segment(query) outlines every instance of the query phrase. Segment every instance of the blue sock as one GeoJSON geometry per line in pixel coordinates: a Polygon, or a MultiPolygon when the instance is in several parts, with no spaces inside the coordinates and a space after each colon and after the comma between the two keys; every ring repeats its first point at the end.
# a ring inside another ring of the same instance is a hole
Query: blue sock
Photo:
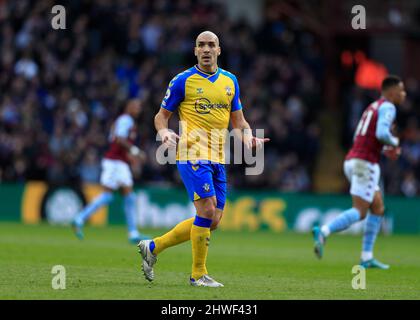
{"type": "Polygon", "coordinates": [[[375,241],[380,229],[382,220],[382,216],[376,215],[369,213],[367,217],[363,236],[362,255],[362,260],[368,260],[373,258],[373,249],[375,241]]]}
{"type": "Polygon", "coordinates": [[[101,207],[109,204],[113,199],[113,194],[110,192],[104,192],[101,194],[96,198],[87,206],[79,213],[75,219],[75,222],[80,225],[83,225],[88,218],[92,215],[101,207]]]}
{"type": "Polygon", "coordinates": [[[211,228],[210,227],[212,223],[212,219],[210,219],[198,216],[199,215],[196,215],[193,223],[194,225],[207,228],[211,228]]]}
{"type": "Polygon", "coordinates": [[[138,231],[136,225],[136,216],[137,212],[136,201],[136,196],[134,192],[131,192],[131,193],[125,196],[124,199],[124,210],[126,218],[127,226],[130,237],[133,237],[138,236],[138,231]]]}
{"type": "Polygon", "coordinates": [[[354,223],[360,220],[361,216],[358,210],[354,208],[352,208],[345,211],[337,217],[330,223],[329,223],[327,227],[330,233],[337,232],[344,230],[348,228],[354,223]]]}

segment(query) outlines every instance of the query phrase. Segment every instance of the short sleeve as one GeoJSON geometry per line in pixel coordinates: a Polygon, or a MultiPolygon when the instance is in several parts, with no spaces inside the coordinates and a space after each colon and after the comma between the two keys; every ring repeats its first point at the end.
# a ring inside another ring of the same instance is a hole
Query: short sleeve
{"type": "Polygon", "coordinates": [[[378,117],[376,130],[375,134],[378,139],[382,142],[394,146],[398,146],[399,142],[398,138],[393,136],[391,132],[392,123],[395,119],[396,115],[396,109],[394,105],[389,102],[385,102],[378,108],[378,117]]]}
{"type": "Polygon", "coordinates": [[[233,77],[234,86],[235,88],[235,92],[234,96],[232,100],[231,107],[231,112],[232,112],[243,109],[242,108],[242,106],[240,98],[240,90],[238,82],[236,77],[233,77]]]}
{"type": "Polygon", "coordinates": [[[390,127],[392,123],[395,119],[396,115],[396,109],[394,105],[392,103],[388,102],[384,102],[379,108],[378,113],[378,122],[382,123],[390,127]]]}
{"type": "Polygon", "coordinates": [[[174,77],[169,84],[161,105],[161,108],[163,108],[167,110],[172,112],[176,110],[181,102],[184,100],[185,94],[185,77],[181,76],[183,74],[181,74],[174,77]]]}
{"type": "Polygon", "coordinates": [[[114,132],[114,136],[120,137],[123,138],[128,138],[129,136],[130,130],[134,124],[133,119],[129,116],[125,115],[118,118],[115,124],[114,132]]]}

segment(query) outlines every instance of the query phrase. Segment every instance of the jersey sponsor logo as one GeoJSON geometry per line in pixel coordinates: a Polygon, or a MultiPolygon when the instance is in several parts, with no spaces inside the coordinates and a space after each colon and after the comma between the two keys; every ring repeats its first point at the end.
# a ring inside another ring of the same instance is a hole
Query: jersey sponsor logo
{"type": "Polygon", "coordinates": [[[196,100],[195,105],[195,109],[197,113],[202,114],[208,114],[213,109],[229,109],[229,104],[211,103],[209,99],[205,98],[200,98],[196,100]]]}

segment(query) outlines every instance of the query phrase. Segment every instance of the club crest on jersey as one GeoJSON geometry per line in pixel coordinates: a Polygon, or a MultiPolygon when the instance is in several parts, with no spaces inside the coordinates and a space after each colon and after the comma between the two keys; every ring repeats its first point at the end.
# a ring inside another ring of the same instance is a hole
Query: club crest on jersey
{"type": "Polygon", "coordinates": [[[231,96],[232,94],[232,88],[230,86],[226,86],[225,88],[227,96],[231,96]]]}
{"type": "Polygon", "coordinates": [[[203,94],[203,88],[197,88],[197,94],[203,94]]]}
{"type": "Polygon", "coordinates": [[[206,182],[203,186],[203,188],[205,192],[209,192],[210,190],[210,185],[207,183],[206,182]]]}

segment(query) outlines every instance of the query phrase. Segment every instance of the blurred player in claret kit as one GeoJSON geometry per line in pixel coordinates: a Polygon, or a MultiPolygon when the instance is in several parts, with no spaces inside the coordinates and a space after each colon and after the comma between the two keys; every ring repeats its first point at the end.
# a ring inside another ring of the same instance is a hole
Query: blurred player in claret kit
{"type": "Polygon", "coordinates": [[[136,244],[141,240],[149,238],[139,233],[137,229],[135,216],[137,211],[136,206],[136,196],[133,190],[133,179],[130,167],[130,162],[135,162],[136,158],[140,158],[141,162],[145,160],[145,154],[134,144],[137,134],[135,120],[143,110],[140,99],[131,99],[127,103],[122,114],[113,123],[109,137],[110,145],[102,161],[102,170],[100,182],[105,191],[95,199],[77,215],[72,224],[73,230],[78,238],[83,239],[83,232],[82,228],[87,219],[103,206],[108,205],[113,199],[113,192],[119,190],[124,198],[124,205],[123,209],[125,213],[128,230],[128,238],[131,243],[136,244]]]}
{"type": "Polygon", "coordinates": [[[345,174],[351,185],[350,192],[352,199],[353,206],[341,214],[330,223],[321,227],[313,227],[313,233],[315,244],[315,253],[318,258],[322,257],[326,238],[332,233],[338,232],[346,229],[356,222],[362,220],[367,216],[363,239],[361,259],[360,265],[366,268],[373,268],[388,269],[389,265],[381,263],[373,257],[373,249],[376,238],[379,231],[384,213],[384,204],[379,186],[380,170],[379,164],[381,152],[390,159],[396,160],[402,151],[399,145],[399,138],[393,135],[391,130],[396,116],[396,106],[404,102],[406,94],[402,80],[395,76],[389,76],[382,81],[382,95],[380,99],[370,104],[364,112],[355,131],[353,145],[345,158],[344,167],[345,174]]]}
{"type": "Polygon", "coordinates": [[[251,148],[255,147],[259,148],[270,139],[261,139],[253,136],[248,123],[245,119],[242,109],[238,81],[234,75],[218,67],[217,59],[221,52],[218,38],[213,32],[205,31],[196,38],[195,54],[198,64],[179,74],[171,81],[158,113],[155,118],[155,126],[164,144],[170,147],[176,147],[178,137],[177,164],[180,175],[187,190],[188,194],[196,209],[196,216],[181,222],[167,233],[152,240],[139,241],[139,251],[143,259],[142,266],[144,274],[147,280],[152,281],[154,277],[153,267],[157,259],[157,255],[167,248],[191,239],[192,249],[192,271],[189,283],[194,286],[219,287],[224,286],[209,276],[206,267],[206,262],[211,230],[215,229],[222,218],[226,197],[226,181],[224,149],[225,135],[231,118],[233,128],[241,130],[241,136],[246,147],[251,148]],[[178,111],[181,122],[181,137],[168,129],[168,122],[174,111],[178,111]],[[198,137],[190,137],[195,132],[202,132],[198,137]],[[194,146],[198,148],[194,152],[190,152],[194,146]]]}

